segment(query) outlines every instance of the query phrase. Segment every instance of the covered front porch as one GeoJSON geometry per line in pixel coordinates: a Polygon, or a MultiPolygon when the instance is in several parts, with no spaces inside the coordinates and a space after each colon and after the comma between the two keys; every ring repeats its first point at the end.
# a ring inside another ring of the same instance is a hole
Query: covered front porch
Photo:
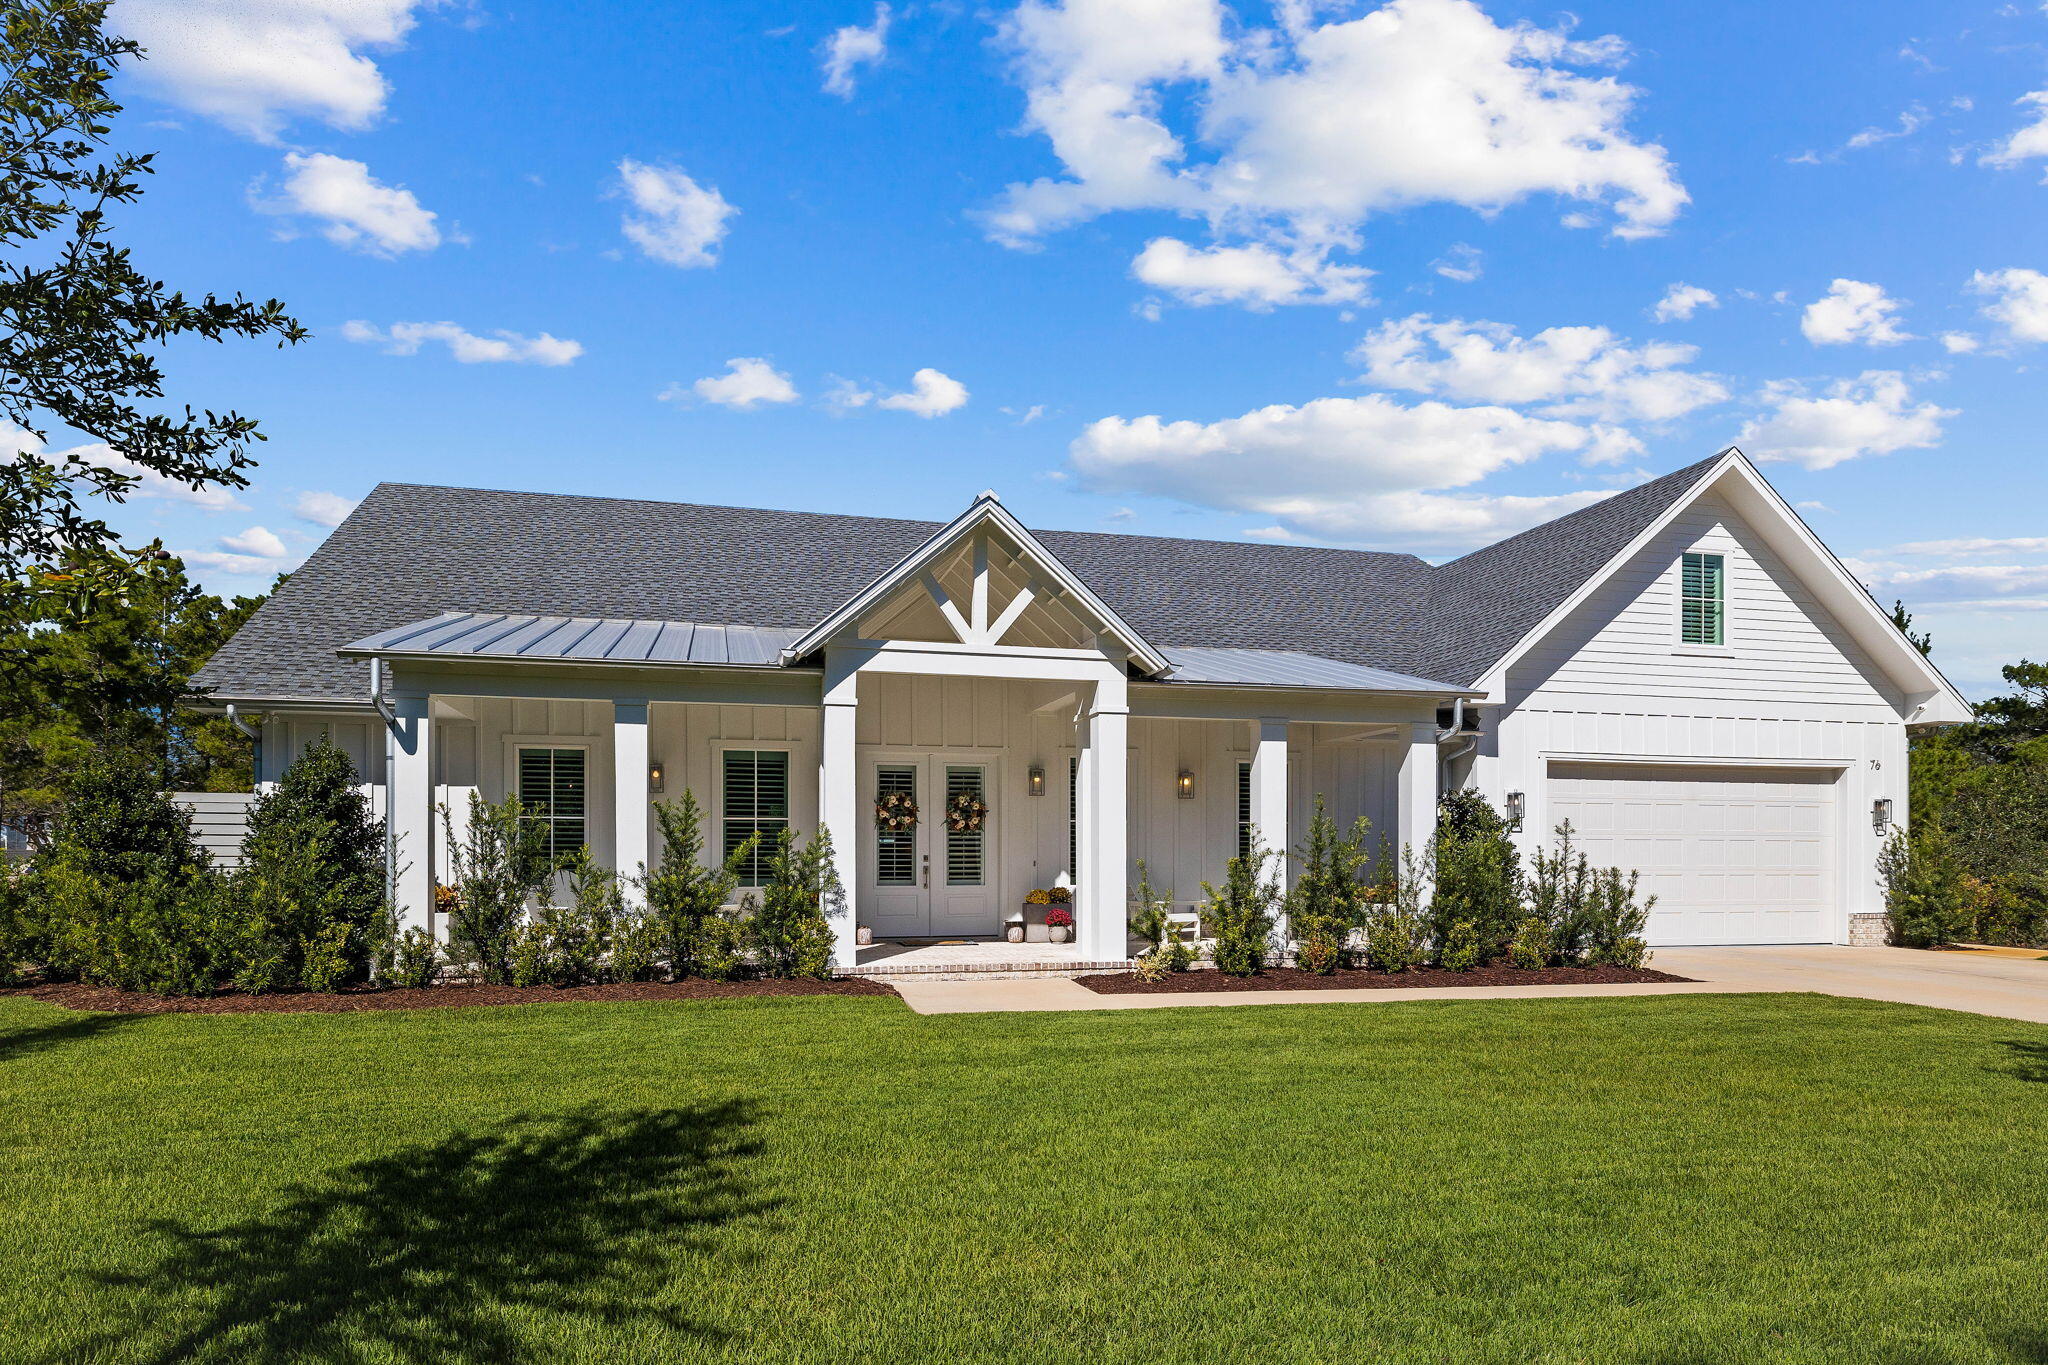
{"type": "Polygon", "coordinates": [[[831,907],[838,969],[883,962],[861,935],[964,965],[1040,955],[1114,965],[1131,957],[1128,916],[1140,860],[1157,895],[1191,911],[1243,849],[1293,850],[1319,797],[1341,824],[1366,817],[1393,850],[1422,843],[1433,826],[1439,781],[1439,712],[1460,690],[1358,664],[1271,649],[1151,646],[987,498],[831,617],[810,630],[453,613],[356,642],[342,653],[377,660],[382,670],[395,896],[407,921],[435,929],[433,887],[450,876],[442,809],[459,829],[470,791],[494,801],[515,795],[546,818],[558,846],[586,845],[628,881],[657,858],[653,804],[691,790],[707,812],[708,858],[722,857],[752,834],[830,832],[841,899],[831,907]],[[1044,943],[1033,891],[1070,895],[1071,943],[1044,943]],[[1003,943],[1006,927],[1022,913],[1034,920],[1029,944],[1003,943]]]}

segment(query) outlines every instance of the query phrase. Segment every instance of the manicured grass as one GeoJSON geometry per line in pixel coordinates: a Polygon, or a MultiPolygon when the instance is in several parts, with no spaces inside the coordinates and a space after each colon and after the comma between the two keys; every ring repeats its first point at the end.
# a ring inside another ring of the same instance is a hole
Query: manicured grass
{"type": "Polygon", "coordinates": [[[1694,996],[918,1018],[892,1000],[828,999],[434,1010],[353,1015],[91,1016],[0,998],[0,1359],[31,1361],[811,1361],[1366,1362],[1387,1361],[2048,1361],[2048,1028],[1925,1010],[1807,996],[1694,996]]]}

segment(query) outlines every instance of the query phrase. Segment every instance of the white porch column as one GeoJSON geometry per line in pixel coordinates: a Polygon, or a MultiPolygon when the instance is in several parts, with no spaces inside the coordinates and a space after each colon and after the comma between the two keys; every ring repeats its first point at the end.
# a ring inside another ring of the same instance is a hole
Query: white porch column
{"type": "MultiPolygon", "coordinates": [[[[1290,886],[1288,859],[1291,842],[1288,793],[1288,721],[1269,717],[1252,722],[1250,784],[1250,817],[1258,844],[1279,854],[1271,869],[1283,892],[1290,886]]],[[[1285,949],[1289,939],[1284,908],[1275,908],[1275,938],[1285,949]]]]}
{"type": "Polygon", "coordinates": [[[1127,754],[1129,709],[1127,681],[1119,671],[1097,682],[1087,704],[1079,738],[1077,785],[1077,944],[1084,960],[1122,960],[1128,956],[1127,754]]]}
{"type": "Polygon", "coordinates": [[[648,788],[649,748],[649,702],[638,699],[615,699],[613,703],[614,851],[613,863],[628,903],[640,904],[641,890],[628,880],[640,875],[650,858],[650,804],[648,788]]]}
{"type": "Polygon", "coordinates": [[[1407,746],[1401,756],[1396,786],[1398,841],[1404,848],[1411,848],[1420,856],[1434,836],[1437,819],[1438,781],[1438,747],[1434,722],[1411,724],[1407,746]]]}
{"type": "Polygon", "coordinates": [[[833,960],[836,967],[857,965],[856,932],[859,910],[856,888],[861,824],[856,739],[858,673],[849,668],[843,671],[828,657],[826,685],[821,710],[819,787],[819,820],[832,839],[835,869],[842,891],[837,914],[830,917],[835,941],[833,960]]]}
{"type": "Polygon", "coordinates": [[[442,936],[446,927],[434,925],[432,913],[435,877],[435,823],[431,718],[429,696],[400,694],[391,698],[395,717],[390,723],[388,832],[391,881],[399,929],[419,928],[442,936]]]}

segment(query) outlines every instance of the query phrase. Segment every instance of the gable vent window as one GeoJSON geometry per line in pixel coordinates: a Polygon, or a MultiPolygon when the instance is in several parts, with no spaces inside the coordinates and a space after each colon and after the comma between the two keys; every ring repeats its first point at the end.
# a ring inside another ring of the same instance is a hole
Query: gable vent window
{"type": "Polygon", "coordinates": [[[742,865],[742,884],[750,886],[763,885],[777,836],[789,826],[789,753],[782,751],[731,750],[723,754],[722,855],[729,859],[749,836],[759,834],[762,840],[747,863],[742,865]]]}
{"type": "Polygon", "coordinates": [[[1725,643],[1725,561],[1721,555],[1687,552],[1682,557],[1681,643],[1717,646],[1725,643]]]}
{"type": "Polygon", "coordinates": [[[551,858],[572,854],[586,842],[586,753],[580,748],[521,747],[517,752],[518,794],[526,819],[546,828],[548,854],[551,858]]]}

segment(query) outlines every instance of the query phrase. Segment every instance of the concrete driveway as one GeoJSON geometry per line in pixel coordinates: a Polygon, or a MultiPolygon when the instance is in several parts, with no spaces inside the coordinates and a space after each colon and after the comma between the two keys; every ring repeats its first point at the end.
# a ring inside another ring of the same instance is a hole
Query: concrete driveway
{"type": "Polygon", "coordinates": [[[1832,946],[1656,949],[1651,966],[1693,979],[1686,983],[1585,986],[1522,986],[1399,990],[1343,989],[1294,992],[1239,991],[1179,994],[1099,995],[1069,979],[1054,977],[995,980],[920,980],[900,977],[891,982],[912,1009],[923,1014],[1141,1009],[1299,1004],[1397,1004],[1410,1001],[1805,991],[1926,1006],[2048,1024],[2048,961],[1886,948],[1832,946]]]}
{"type": "Polygon", "coordinates": [[[1940,1008],[2048,1024],[2048,962],[1972,953],[1847,946],[1761,946],[1655,949],[1653,967],[1734,989],[1766,991],[1808,991],[1940,1008]]]}

